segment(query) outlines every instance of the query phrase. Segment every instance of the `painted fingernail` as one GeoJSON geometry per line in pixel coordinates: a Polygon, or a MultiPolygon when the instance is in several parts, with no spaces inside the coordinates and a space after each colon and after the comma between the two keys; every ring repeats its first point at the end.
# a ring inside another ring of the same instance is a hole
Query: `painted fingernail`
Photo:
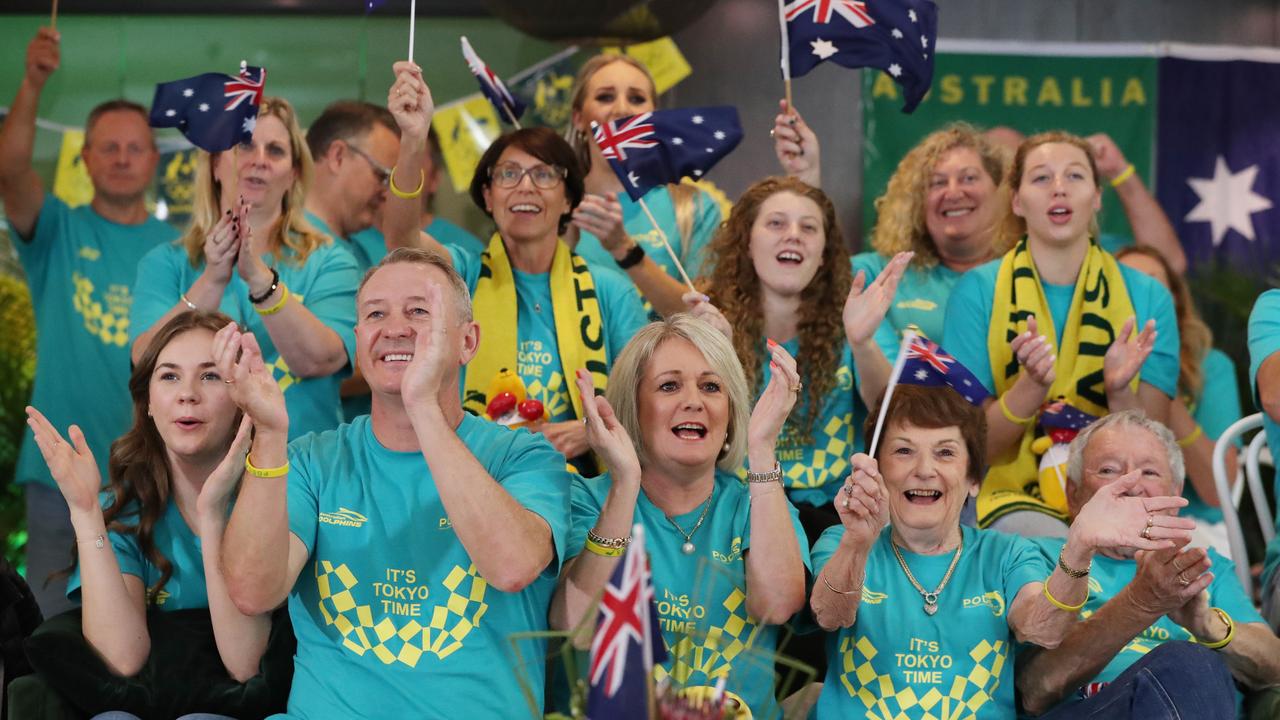
{"type": "Polygon", "coordinates": [[[775,371],[778,367],[778,366],[776,362],[771,360],[769,364],[771,369],[775,369],[775,371]]]}

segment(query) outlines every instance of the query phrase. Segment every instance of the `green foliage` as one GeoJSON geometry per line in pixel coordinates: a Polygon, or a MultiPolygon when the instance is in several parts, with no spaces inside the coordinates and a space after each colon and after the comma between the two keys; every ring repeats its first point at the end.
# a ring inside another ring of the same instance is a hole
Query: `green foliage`
{"type": "MultiPolygon", "coordinates": [[[[0,335],[0,551],[12,565],[20,565],[26,539],[23,494],[13,481],[22,436],[26,426],[24,408],[29,400],[35,371],[35,324],[30,295],[24,281],[11,271],[9,266],[0,269],[0,327],[5,329],[0,335]]],[[[7,249],[7,241],[0,246],[7,249]]]]}

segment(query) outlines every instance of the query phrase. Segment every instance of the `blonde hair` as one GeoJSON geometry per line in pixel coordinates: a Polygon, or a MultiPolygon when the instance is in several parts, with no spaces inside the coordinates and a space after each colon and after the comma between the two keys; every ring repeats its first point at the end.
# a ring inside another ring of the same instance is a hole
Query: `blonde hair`
{"type": "Polygon", "coordinates": [[[458,322],[470,322],[473,318],[473,314],[471,297],[465,281],[448,258],[432,250],[409,247],[397,247],[365,272],[357,288],[356,301],[358,306],[360,293],[375,274],[384,267],[395,264],[414,264],[435,267],[445,275],[452,293],[458,322]]]}
{"type": "MultiPolygon", "coordinates": [[[[296,178],[282,199],[281,218],[270,231],[269,246],[272,253],[279,261],[284,259],[283,251],[286,246],[294,253],[293,262],[300,267],[314,250],[332,241],[329,237],[320,232],[304,218],[304,201],[314,176],[313,160],[291,105],[283,98],[267,96],[262,99],[258,117],[272,116],[281,121],[287,131],[296,178]]],[[[214,177],[215,156],[204,151],[198,153],[191,225],[180,241],[185,248],[191,265],[197,268],[203,259],[203,247],[207,233],[220,221],[224,210],[221,206],[222,183],[214,177]]]]}
{"type": "MultiPolygon", "coordinates": [[[[1100,188],[1100,177],[1091,145],[1083,137],[1064,131],[1050,131],[1030,136],[1020,144],[1015,153],[1007,179],[1007,184],[1010,200],[1018,190],[1025,171],[1026,159],[1030,152],[1040,146],[1048,144],[1067,144],[1081,150],[1085,156],[1096,188],[1100,188]]],[[[1006,206],[1006,213],[1002,224],[1001,234],[1016,241],[1027,234],[1026,220],[1014,213],[1011,200],[1006,206]]],[[[1094,241],[1101,235],[1096,214],[1089,224],[1089,237],[1094,241]]]]}
{"type": "MultiPolygon", "coordinates": [[[[623,54],[601,53],[590,58],[580,67],[575,79],[571,95],[571,109],[576,113],[581,111],[585,105],[588,84],[593,76],[602,69],[614,63],[621,62],[639,71],[648,81],[651,99],[656,108],[657,97],[656,84],[651,73],[643,63],[631,56],[623,54]]],[[[584,171],[591,168],[590,140],[588,136],[588,131],[575,126],[571,115],[564,137],[578,155],[584,171]]]]}
{"type": "MultiPolygon", "coordinates": [[[[905,155],[887,184],[885,192],[875,202],[877,221],[872,233],[871,245],[879,253],[887,257],[903,251],[914,251],[913,265],[920,267],[934,267],[941,261],[935,243],[928,231],[926,220],[926,203],[930,178],[942,155],[958,148],[972,149],[980,158],[983,168],[996,186],[997,197],[990,201],[1008,205],[1007,192],[1002,185],[1008,153],[969,124],[958,121],[928,135],[905,155]]],[[[1013,238],[1004,237],[997,232],[993,242],[993,251],[997,256],[1013,245],[1013,238]]]]}
{"type": "Polygon", "coordinates": [[[1165,257],[1151,247],[1131,246],[1122,249],[1116,254],[1117,260],[1129,255],[1141,255],[1156,261],[1164,271],[1170,293],[1173,299],[1180,341],[1180,362],[1179,389],[1182,394],[1194,399],[1199,399],[1204,383],[1202,363],[1213,344],[1212,330],[1202,319],[1196,307],[1186,280],[1172,269],[1165,257]]]}
{"type": "Polygon", "coordinates": [[[750,396],[742,365],[728,339],[706,322],[685,313],[678,313],[662,321],[653,322],[639,330],[618,355],[611,370],[605,395],[619,422],[632,439],[642,467],[651,462],[639,418],[639,395],[648,362],[662,344],[674,338],[684,339],[698,349],[712,369],[721,379],[729,404],[729,415],[726,443],[727,447],[718,458],[717,467],[727,472],[736,472],[743,464],[747,449],[747,432],[750,416],[750,396]]]}

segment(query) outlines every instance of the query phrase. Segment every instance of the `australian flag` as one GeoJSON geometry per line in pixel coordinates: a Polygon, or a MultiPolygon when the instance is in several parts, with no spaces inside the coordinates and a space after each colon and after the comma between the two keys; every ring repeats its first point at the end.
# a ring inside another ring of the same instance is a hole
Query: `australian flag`
{"type": "Polygon", "coordinates": [[[495,108],[501,118],[515,124],[525,111],[525,104],[517,98],[508,90],[503,82],[475,52],[466,37],[462,36],[460,40],[462,53],[470,70],[477,79],[482,92],[495,108]]]}
{"type": "Polygon", "coordinates": [[[176,81],[157,84],[150,114],[150,125],[154,127],[177,127],[193,145],[210,152],[221,152],[251,140],[264,91],[265,69],[242,64],[238,78],[219,73],[208,73],[176,81]]]}
{"type": "Polygon", "coordinates": [[[1038,422],[1045,434],[1051,437],[1054,442],[1061,443],[1069,442],[1082,430],[1098,419],[1098,417],[1080,410],[1061,399],[1046,403],[1041,409],[1038,422]]]}
{"type": "Polygon", "coordinates": [[[638,524],[633,528],[632,539],[604,590],[596,631],[590,648],[589,681],[587,720],[649,720],[648,698],[653,666],[666,660],[667,652],[660,633],[648,558],[644,548],[644,528],[638,524]]]}
{"type": "Polygon", "coordinates": [[[736,108],[728,106],[648,112],[612,121],[605,125],[593,124],[595,141],[617,175],[631,198],[637,201],[656,186],[679,182],[683,177],[701,178],[712,166],[736,147],[744,136],[736,108]]]}
{"type": "Polygon", "coordinates": [[[1158,196],[1194,269],[1220,260],[1249,275],[1273,277],[1280,262],[1280,125],[1274,120],[1280,116],[1280,63],[1245,61],[1211,61],[1169,57],[1159,60],[1158,126],[1156,155],[1159,159],[1157,180],[1158,196]],[[1201,108],[1200,112],[1188,112],[1187,108],[1201,108]]]}
{"type": "Polygon", "coordinates": [[[905,103],[902,111],[910,113],[925,95],[932,82],[937,26],[937,6],[929,0],[779,0],[785,40],[782,56],[784,78],[803,76],[819,64],[829,60],[848,68],[872,67],[885,71],[903,88],[905,103]]]}
{"type": "Polygon", "coordinates": [[[912,332],[908,332],[904,337],[903,347],[904,359],[898,381],[902,383],[935,387],[944,386],[951,387],[974,406],[980,406],[989,395],[982,383],[961,363],[935,343],[912,332]]]}

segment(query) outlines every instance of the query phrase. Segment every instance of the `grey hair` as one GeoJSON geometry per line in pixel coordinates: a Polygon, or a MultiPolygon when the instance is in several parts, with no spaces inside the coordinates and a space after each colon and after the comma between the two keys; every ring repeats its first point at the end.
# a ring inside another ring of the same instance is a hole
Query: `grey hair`
{"type": "Polygon", "coordinates": [[[1071,442],[1068,451],[1067,476],[1072,485],[1078,485],[1083,477],[1083,459],[1084,451],[1094,434],[1102,429],[1113,426],[1122,427],[1138,427],[1146,430],[1160,440],[1165,447],[1168,463],[1172,474],[1173,492],[1177,495],[1181,495],[1185,479],[1185,463],[1182,452],[1173,433],[1164,424],[1148,417],[1141,409],[1129,409],[1107,415],[1082,430],[1071,442]]]}
{"type": "Polygon", "coordinates": [[[449,258],[431,250],[408,247],[398,247],[390,252],[379,262],[366,271],[357,289],[357,304],[360,292],[377,271],[388,265],[405,263],[432,266],[437,268],[445,274],[454,296],[454,305],[458,313],[459,322],[470,322],[473,318],[471,298],[465,281],[453,266],[449,258]]]}

